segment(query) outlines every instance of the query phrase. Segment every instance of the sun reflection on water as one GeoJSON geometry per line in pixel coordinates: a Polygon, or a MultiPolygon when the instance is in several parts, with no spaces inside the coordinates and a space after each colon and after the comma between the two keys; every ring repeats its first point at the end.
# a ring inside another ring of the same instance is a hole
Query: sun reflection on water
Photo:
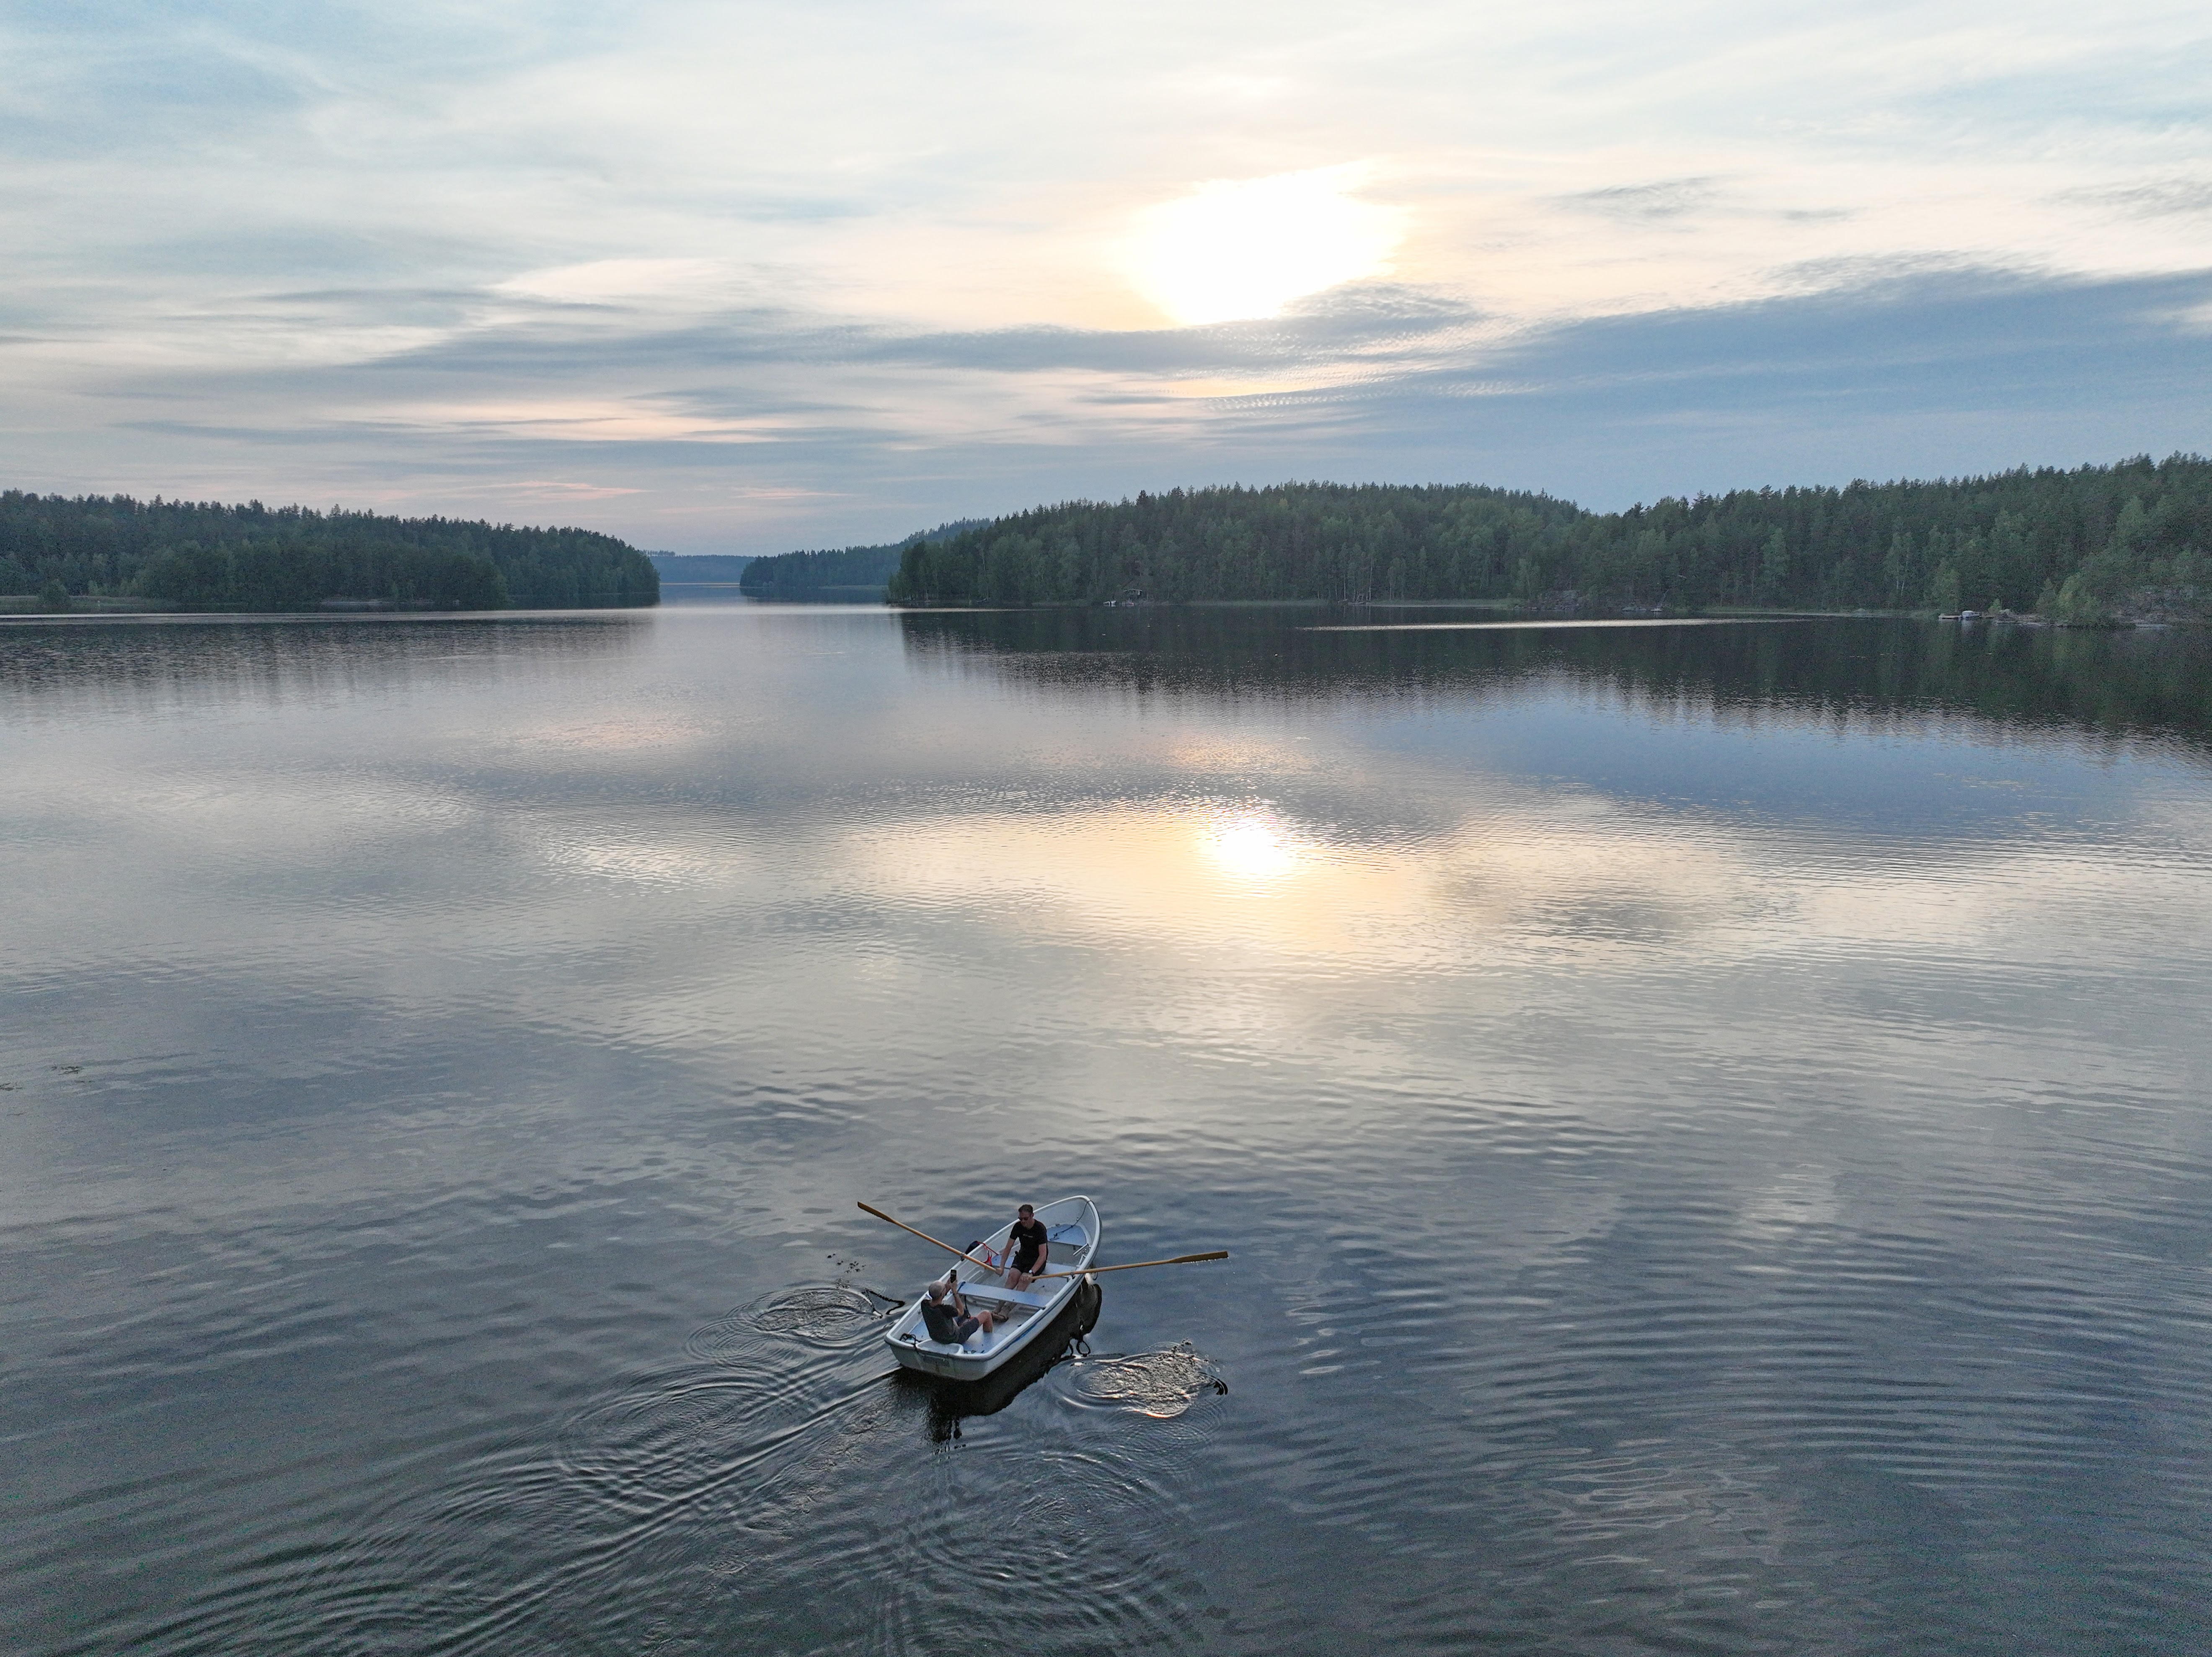
{"type": "Polygon", "coordinates": [[[1299,853],[1277,822],[1266,816],[1249,815],[1212,822],[1200,841],[1205,852],[1219,868],[1232,876],[1249,881],[1273,880],[1289,873],[1300,862],[1299,853]]]}

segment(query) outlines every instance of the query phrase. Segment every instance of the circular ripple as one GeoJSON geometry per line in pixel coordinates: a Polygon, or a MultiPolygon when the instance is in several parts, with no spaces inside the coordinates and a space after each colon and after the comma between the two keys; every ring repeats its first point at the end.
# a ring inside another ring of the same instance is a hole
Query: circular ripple
{"type": "Polygon", "coordinates": [[[762,1436],[761,1417],[780,1395],[780,1390],[695,1376],[651,1386],[589,1405],[570,1418],[561,1433],[560,1468],[571,1478],[617,1502],[634,1502],[677,1494],[696,1487],[729,1456],[762,1436]]]}
{"type": "Polygon", "coordinates": [[[823,1354],[854,1354],[866,1346],[882,1323],[862,1292],[842,1284],[816,1284],[782,1289],[694,1331],[686,1344],[690,1357],[705,1368],[653,1377],[578,1411],[562,1431],[561,1467],[572,1478],[606,1498],[630,1504],[701,1490],[732,1463],[831,1407],[848,1366],[823,1354]]]}
{"type": "Polygon", "coordinates": [[[754,1325],[766,1333],[799,1336],[839,1344],[854,1335],[856,1322],[873,1323],[878,1318],[872,1303],[862,1292],[842,1284],[807,1288],[774,1296],[757,1304],[753,1313],[754,1325]]]}
{"type": "Polygon", "coordinates": [[[1207,1598],[1204,1584],[1178,1563],[1176,1541],[1188,1532],[1188,1513],[1168,1489],[1173,1462],[1136,1455],[1110,1442],[1043,1446],[1013,1440],[990,1453],[945,1455],[892,1472],[902,1518],[896,1534],[878,1537],[873,1558],[893,1564],[882,1579],[871,1647],[886,1653],[924,1648],[944,1631],[980,1617],[996,1647],[1022,1652],[1142,1651],[1168,1653],[1197,1648],[1207,1598]]]}
{"type": "Polygon", "coordinates": [[[1185,1342],[1164,1350],[1121,1357],[1088,1360],[1075,1364],[1069,1385],[1076,1401],[1097,1405],[1128,1408],[1162,1420],[1181,1416],[1201,1398],[1222,1394],[1230,1390],[1212,1362],[1185,1342]]]}
{"type": "Polygon", "coordinates": [[[882,1321],[881,1309],[865,1293],[847,1284],[817,1284],[778,1291],[714,1320],[694,1332],[687,1341],[687,1352],[695,1358],[717,1363],[747,1362],[760,1355],[764,1342],[786,1343],[795,1340],[825,1349],[842,1349],[855,1345],[876,1333],[882,1321]]]}

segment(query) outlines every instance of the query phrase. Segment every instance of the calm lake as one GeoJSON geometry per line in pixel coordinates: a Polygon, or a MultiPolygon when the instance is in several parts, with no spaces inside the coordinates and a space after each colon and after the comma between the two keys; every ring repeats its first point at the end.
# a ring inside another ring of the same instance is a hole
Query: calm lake
{"type": "Polygon", "coordinates": [[[965,614],[714,607],[481,620],[32,622],[0,627],[0,1648],[21,1654],[132,1654],[1370,1653],[2203,1653],[2212,1644],[2212,653],[2196,633],[2058,634],[1876,620],[1344,631],[1450,613],[1257,609],[965,614]],[[1105,1263],[1226,1247],[1232,1260],[1105,1277],[1095,1327],[1025,1385],[951,1398],[897,1375],[881,1316],[945,1257],[855,1210],[862,1199],[957,1242],[1072,1191],[1099,1202],[1105,1263]]]}

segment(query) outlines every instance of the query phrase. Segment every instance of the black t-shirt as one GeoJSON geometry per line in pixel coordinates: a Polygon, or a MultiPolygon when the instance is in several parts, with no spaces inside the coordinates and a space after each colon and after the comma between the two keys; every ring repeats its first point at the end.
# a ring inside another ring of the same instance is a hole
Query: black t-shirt
{"type": "Polygon", "coordinates": [[[932,1339],[943,1343],[959,1344],[963,1338],[957,1317],[948,1297],[944,1301],[924,1300],[922,1308],[924,1320],[932,1339]]]}
{"type": "Polygon", "coordinates": [[[1026,1224],[1017,1222],[1011,1230],[1010,1243],[1016,1248],[1012,1264],[1015,1270],[1026,1273],[1033,1271],[1046,1252],[1048,1231],[1042,1223],[1033,1219],[1026,1224]]]}

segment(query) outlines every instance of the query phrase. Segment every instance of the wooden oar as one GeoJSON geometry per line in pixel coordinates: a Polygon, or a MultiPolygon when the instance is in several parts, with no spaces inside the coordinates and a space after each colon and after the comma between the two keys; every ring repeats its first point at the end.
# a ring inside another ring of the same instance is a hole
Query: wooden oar
{"type": "Polygon", "coordinates": [[[864,1202],[859,1202],[856,1206],[873,1216],[974,1264],[984,1266],[985,1270],[996,1270],[973,1255],[910,1227],[864,1202]]]}
{"type": "MultiPolygon", "coordinates": [[[[1102,1268],[1088,1267],[1073,1271],[1052,1272],[1033,1274],[1036,1278],[1083,1275],[1170,1265],[1209,1261],[1229,1259],[1229,1251],[1222,1250],[1102,1268]]],[[[864,1202],[858,1202],[858,1208],[975,1264],[986,1265],[973,1255],[910,1227],[864,1202]]],[[[987,1265],[986,1270],[998,1270],[987,1265]]]]}
{"type": "Polygon", "coordinates": [[[1224,1259],[1230,1257],[1228,1250],[1195,1253],[1152,1261],[1134,1263],[1108,1267],[1087,1267],[1067,1271],[1050,1272],[1036,1274],[1038,1278],[1083,1275],[1094,1275],[1105,1272],[1163,1266],[1224,1259]]]}

